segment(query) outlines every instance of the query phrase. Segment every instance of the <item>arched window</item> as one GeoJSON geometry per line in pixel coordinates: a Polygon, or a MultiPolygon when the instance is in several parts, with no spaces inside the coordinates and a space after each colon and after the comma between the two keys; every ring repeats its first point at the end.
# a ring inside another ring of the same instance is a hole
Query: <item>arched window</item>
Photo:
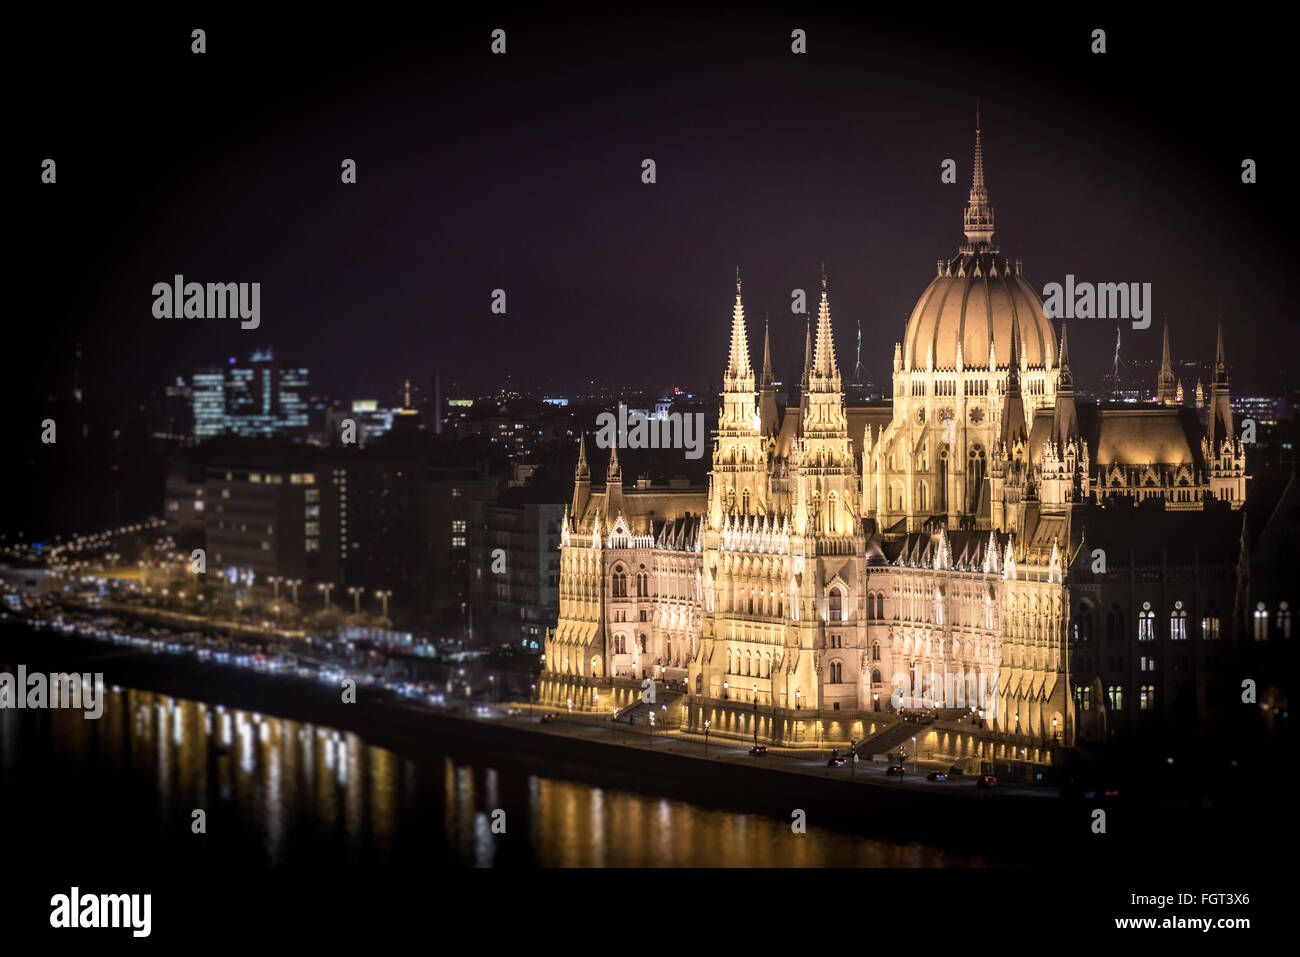
{"type": "Polygon", "coordinates": [[[917,512],[925,512],[927,509],[927,487],[924,481],[918,483],[917,488],[917,512]]]}
{"type": "Polygon", "coordinates": [[[1139,701],[1140,711],[1154,710],[1155,704],[1155,689],[1154,685],[1144,685],[1140,687],[1139,701]]]}
{"type": "Polygon", "coordinates": [[[1278,627],[1282,638],[1287,639],[1291,638],[1291,612],[1287,602],[1280,602],[1277,618],[1278,627]]]}
{"type": "Polygon", "coordinates": [[[1155,639],[1154,619],[1155,615],[1154,611],[1150,610],[1150,602],[1144,602],[1143,609],[1138,616],[1138,641],[1151,641],[1155,639]]]}
{"type": "Polygon", "coordinates": [[[1079,605],[1073,627],[1073,637],[1076,642],[1091,641],[1093,628],[1093,614],[1091,605],[1085,602],[1079,605]]]}
{"type": "Polygon", "coordinates": [[[967,473],[967,511],[973,514],[978,511],[981,492],[985,474],[986,464],[985,452],[979,444],[974,444],[968,454],[967,473]]]}
{"type": "Polygon", "coordinates": [[[645,654],[647,650],[647,638],[645,634],[641,634],[639,639],[640,647],[640,653],[645,654]]]}
{"type": "Polygon", "coordinates": [[[1111,608],[1107,615],[1107,638],[1108,642],[1118,642],[1123,640],[1123,617],[1118,604],[1112,604],[1111,608]]]}
{"type": "Polygon", "coordinates": [[[734,513],[736,504],[736,494],[734,489],[728,489],[726,500],[726,510],[730,513],[734,513]]]}
{"type": "Polygon", "coordinates": [[[1186,614],[1181,601],[1177,601],[1173,610],[1170,616],[1170,631],[1169,635],[1171,640],[1186,640],[1186,614]]]}
{"type": "Polygon", "coordinates": [[[747,488],[743,490],[742,497],[742,513],[748,515],[750,512],[750,490],[747,488]]]}
{"type": "Polygon", "coordinates": [[[871,651],[871,660],[876,661],[881,660],[880,642],[874,642],[871,651]]]}
{"type": "Polygon", "coordinates": [[[871,675],[871,680],[874,686],[882,683],[882,676],[879,669],[873,669],[871,675]]]}
{"type": "Polygon", "coordinates": [[[876,599],[876,616],[877,620],[884,620],[884,615],[883,594],[877,594],[876,599]]]}
{"type": "Polygon", "coordinates": [[[834,684],[838,684],[842,682],[842,662],[836,661],[831,663],[830,668],[830,683],[834,684]]]}
{"type": "Polygon", "coordinates": [[[833,492],[829,494],[827,502],[827,524],[828,530],[832,533],[838,532],[838,495],[833,492]]]}
{"type": "Polygon", "coordinates": [[[829,597],[829,621],[838,621],[847,620],[843,612],[841,590],[837,587],[831,590],[829,597]]]}
{"type": "Polygon", "coordinates": [[[1113,685],[1108,687],[1107,694],[1110,711],[1123,711],[1123,694],[1122,685],[1113,685]]]}

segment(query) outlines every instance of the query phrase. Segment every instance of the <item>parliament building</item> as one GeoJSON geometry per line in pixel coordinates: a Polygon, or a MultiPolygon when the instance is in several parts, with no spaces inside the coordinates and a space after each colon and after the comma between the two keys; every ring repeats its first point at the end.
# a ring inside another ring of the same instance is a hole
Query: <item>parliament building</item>
{"type": "Polygon", "coordinates": [[[892,402],[847,408],[833,342],[832,307],[824,273],[815,319],[809,317],[798,400],[778,406],[766,332],[761,369],[753,366],[739,278],[707,488],[625,483],[615,446],[601,487],[593,485],[585,438],[580,441],[572,500],[562,523],[559,619],[546,636],[539,699],[560,709],[609,713],[679,729],[795,747],[857,744],[864,756],[914,746],[934,755],[1047,765],[1079,738],[1105,736],[1121,711],[1165,705],[1165,674],[1147,675],[1132,655],[1117,679],[1079,650],[1115,626],[1135,640],[1197,638],[1231,612],[1235,595],[1190,577],[1136,574],[1120,542],[1134,515],[1158,509],[1163,528],[1198,536],[1206,520],[1223,524],[1246,502],[1246,450],[1234,431],[1221,330],[1213,380],[1194,405],[1183,405],[1165,330],[1164,359],[1151,403],[1129,405],[1075,401],[1067,329],[1055,329],[1021,265],[996,246],[977,128],[972,187],[964,216],[965,242],[951,258],[938,261],[893,351],[892,402]]]}

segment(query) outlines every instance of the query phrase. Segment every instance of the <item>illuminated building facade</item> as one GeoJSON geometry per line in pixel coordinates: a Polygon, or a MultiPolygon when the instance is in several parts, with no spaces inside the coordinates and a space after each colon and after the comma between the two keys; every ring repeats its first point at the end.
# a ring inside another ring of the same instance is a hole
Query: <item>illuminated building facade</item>
{"type": "MultiPolygon", "coordinates": [[[[615,448],[603,492],[592,490],[584,443],[580,447],[574,497],[562,531],[559,622],[547,638],[542,699],[577,709],[641,709],[642,681],[656,679],[656,707],[676,725],[780,742],[871,740],[897,729],[897,712],[918,708],[944,728],[949,752],[1050,763],[1056,745],[1071,745],[1079,728],[1069,642],[1072,576],[1096,561],[1088,517],[1104,510],[1160,507],[1175,533],[1180,512],[1233,513],[1246,501],[1245,449],[1234,430],[1222,332],[1203,410],[1180,404],[1166,338],[1155,403],[1134,407],[1076,403],[1066,329],[1056,332],[1021,265],[993,245],[994,223],[977,129],[973,183],[964,217],[965,245],[939,263],[894,349],[892,400],[875,406],[847,407],[834,350],[828,283],[824,274],[816,320],[809,320],[799,401],[782,410],[776,402],[769,341],[759,376],[751,365],[739,279],[708,488],[625,490],[615,448]]],[[[1193,602],[1167,587],[1152,599],[1193,602]]]]}

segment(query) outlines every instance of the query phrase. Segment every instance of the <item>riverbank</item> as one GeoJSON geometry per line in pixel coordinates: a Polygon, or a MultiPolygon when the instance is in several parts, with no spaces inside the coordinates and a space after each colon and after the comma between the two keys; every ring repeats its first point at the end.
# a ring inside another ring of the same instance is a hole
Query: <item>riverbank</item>
{"type": "MultiPolygon", "coordinates": [[[[970,780],[949,785],[887,779],[879,769],[819,768],[814,760],[795,764],[748,758],[734,742],[715,743],[706,756],[701,742],[660,735],[659,740],[580,719],[541,724],[530,718],[476,717],[412,703],[382,691],[360,687],[356,704],[343,704],[338,689],[308,680],[258,674],[174,656],[156,656],[101,643],[9,625],[0,628],[0,662],[23,663],[30,669],[104,672],[105,682],[354,732],[372,744],[415,757],[437,753],[468,761],[499,763],[542,775],[561,775],[597,786],[659,794],[792,821],[800,810],[808,826],[947,847],[1007,864],[1044,862],[1050,848],[1087,844],[1090,810],[1045,793],[979,791],[970,780]]],[[[1143,837],[1143,848],[1186,827],[1204,828],[1206,820],[1171,820],[1166,812],[1132,809],[1117,830],[1143,837]]]]}

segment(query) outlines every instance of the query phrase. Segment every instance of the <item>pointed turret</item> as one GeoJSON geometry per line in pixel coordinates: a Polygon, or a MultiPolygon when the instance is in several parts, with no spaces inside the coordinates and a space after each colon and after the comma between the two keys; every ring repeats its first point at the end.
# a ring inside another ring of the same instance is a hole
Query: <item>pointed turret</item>
{"type": "MultiPolygon", "coordinates": [[[[828,281],[823,264],[821,298],[819,307],[816,343],[814,351],[813,373],[816,378],[822,380],[834,380],[834,390],[839,392],[839,375],[835,359],[832,326],[828,297],[828,281]]],[[[823,387],[829,386],[829,382],[825,381],[823,387]]]]}
{"type": "Polygon", "coordinates": [[[1166,318],[1163,331],[1162,360],[1157,385],[1157,401],[1163,405],[1174,405],[1175,401],[1176,382],[1172,366],[1168,320],[1166,318]]]}
{"type": "Polygon", "coordinates": [[[1211,455],[1218,455],[1220,443],[1234,438],[1234,428],[1230,404],[1229,379],[1224,346],[1222,323],[1220,321],[1217,332],[1215,371],[1214,380],[1212,384],[1207,423],[1207,434],[1211,455]]]}
{"type": "Polygon", "coordinates": [[[1018,324],[1014,319],[1011,323],[1011,339],[1007,381],[1003,404],[1000,441],[1006,445],[1009,453],[1017,438],[1025,436],[1025,416],[1020,381],[1020,346],[1018,324]]]}
{"type": "Polygon", "coordinates": [[[618,459],[616,441],[611,447],[611,453],[606,478],[605,514],[611,524],[620,512],[622,505],[622,489],[623,479],[621,466],[618,459]]]}
{"type": "Polygon", "coordinates": [[[1052,440],[1063,449],[1067,442],[1079,436],[1079,429],[1073,389],[1072,373],[1070,369],[1068,349],[1068,332],[1066,326],[1063,322],[1060,346],[1060,367],[1053,416],[1052,440]]]}
{"type": "MultiPolygon", "coordinates": [[[[748,349],[747,334],[745,326],[740,271],[737,266],[736,283],[736,294],[733,312],[729,358],[726,374],[726,382],[738,381],[747,377],[752,379],[752,369],[748,349]]],[[[729,391],[744,391],[742,390],[733,390],[728,386],[723,386],[729,391]]]]}
{"type": "Polygon", "coordinates": [[[760,382],[759,405],[760,431],[765,435],[775,435],[779,427],[779,417],[776,399],[773,373],[771,364],[770,333],[767,323],[765,321],[763,370],[760,382]]]}
{"type": "Polygon", "coordinates": [[[591,486],[590,471],[585,448],[585,433],[580,433],[579,453],[577,465],[575,471],[575,483],[571,509],[572,518],[576,522],[580,522],[584,515],[590,496],[591,486]]]}
{"type": "Polygon", "coordinates": [[[812,373],[813,365],[813,346],[811,316],[808,317],[806,329],[805,356],[803,370],[801,380],[801,392],[807,392],[809,384],[809,379],[812,373]]]}

